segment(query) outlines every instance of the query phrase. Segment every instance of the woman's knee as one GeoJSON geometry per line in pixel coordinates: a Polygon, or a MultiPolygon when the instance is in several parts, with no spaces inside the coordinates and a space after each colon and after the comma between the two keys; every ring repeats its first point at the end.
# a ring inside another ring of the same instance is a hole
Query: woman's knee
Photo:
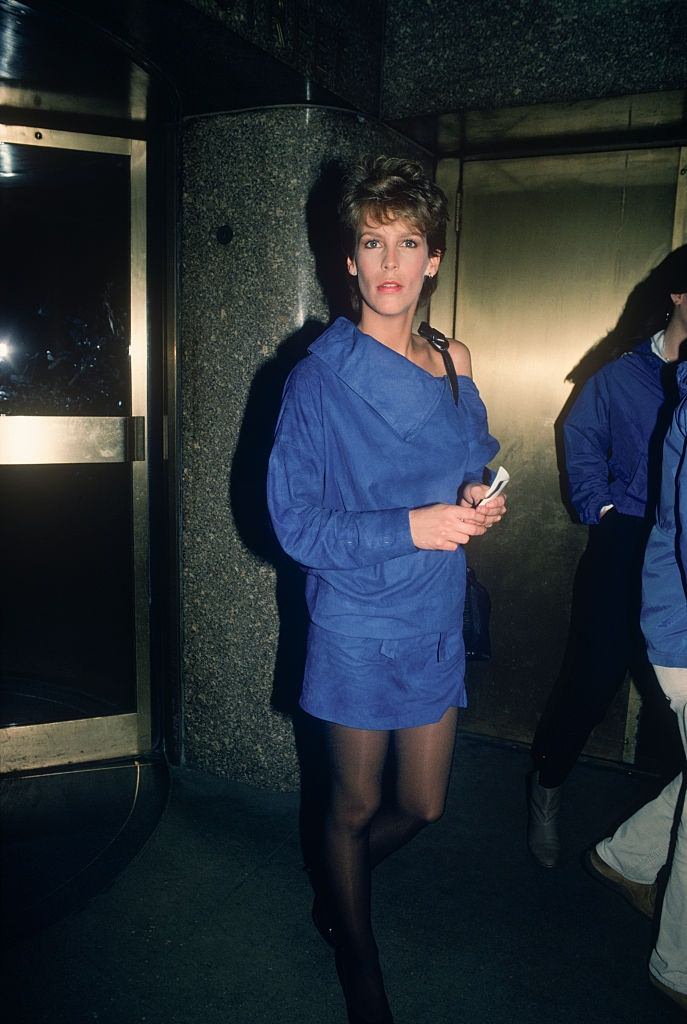
{"type": "Polygon", "coordinates": [[[400,810],[407,816],[413,819],[418,828],[423,828],[439,821],[443,815],[445,810],[445,798],[430,797],[426,799],[405,800],[400,805],[400,810]]]}
{"type": "Polygon", "coordinates": [[[360,794],[356,795],[337,793],[335,792],[332,797],[330,812],[330,819],[335,826],[355,835],[364,832],[379,809],[381,800],[379,794],[360,794]]]}
{"type": "Polygon", "coordinates": [[[420,829],[436,824],[442,817],[445,809],[443,808],[429,808],[421,814],[417,815],[416,818],[418,825],[420,829]]]}

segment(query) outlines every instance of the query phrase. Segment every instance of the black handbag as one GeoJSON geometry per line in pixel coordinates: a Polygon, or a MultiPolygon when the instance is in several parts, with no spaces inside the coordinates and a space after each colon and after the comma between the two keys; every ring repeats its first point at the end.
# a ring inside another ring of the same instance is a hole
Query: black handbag
{"type": "Polygon", "coordinates": [[[489,626],[491,607],[491,601],[488,591],[477,579],[474,569],[467,565],[465,601],[463,616],[463,636],[466,660],[481,661],[489,660],[491,656],[491,648],[489,626]]]}
{"type": "MultiPolygon", "coordinates": [[[[474,569],[466,565],[466,586],[463,619],[463,634],[466,660],[488,660],[491,656],[491,648],[489,627],[491,607],[491,601],[487,589],[478,581],[474,569]]],[[[448,341],[442,333],[434,329],[426,322],[419,324],[418,333],[423,337],[441,354],[452,391],[454,401],[458,403],[459,393],[456,371],[450,354],[448,341]]]]}

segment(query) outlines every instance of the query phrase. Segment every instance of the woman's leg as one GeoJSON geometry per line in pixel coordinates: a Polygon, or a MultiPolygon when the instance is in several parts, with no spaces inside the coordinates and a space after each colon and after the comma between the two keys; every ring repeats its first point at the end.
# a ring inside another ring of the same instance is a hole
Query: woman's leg
{"type": "Polygon", "coordinates": [[[340,953],[344,959],[346,994],[351,1005],[367,1020],[382,1019],[388,1010],[371,921],[371,868],[410,839],[425,825],[438,819],[443,813],[455,738],[457,709],[451,707],[438,723],[394,732],[397,772],[394,806],[381,808],[382,775],[390,740],[389,732],[353,729],[328,723],[327,730],[332,782],[330,805],[325,825],[324,855],[340,953]]]}
{"type": "Polygon", "coordinates": [[[382,774],[389,743],[389,733],[385,731],[364,730],[328,723],[326,727],[331,775],[331,795],[324,830],[324,848],[325,874],[336,925],[337,951],[347,1003],[367,1021],[383,1020],[388,1009],[371,921],[370,846],[370,823],[380,807],[382,774]]]}
{"type": "Polygon", "coordinates": [[[411,839],[422,827],[439,819],[443,813],[450,774],[456,733],[457,708],[449,708],[439,722],[428,725],[398,730],[393,734],[397,763],[397,776],[394,805],[382,807],[372,821],[370,832],[370,860],[373,867],[411,839]]]}

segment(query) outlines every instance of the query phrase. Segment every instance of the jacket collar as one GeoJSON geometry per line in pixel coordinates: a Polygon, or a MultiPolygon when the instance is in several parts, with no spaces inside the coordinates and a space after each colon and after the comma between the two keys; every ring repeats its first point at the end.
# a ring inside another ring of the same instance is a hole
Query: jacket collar
{"type": "Polygon", "coordinates": [[[419,430],[435,409],[449,385],[447,377],[434,377],[401,355],[362,332],[346,318],[340,317],[309,347],[309,351],[324,362],[343,382],[378,413],[404,441],[419,430]]]}
{"type": "Polygon", "coordinates": [[[677,364],[676,373],[678,390],[680,399],[687,397],[687,361],[682,361],[677,364]]]}
{"type": "Polygon", "coordinates": [[[621,355],[628,356],[638,355],[648,359],[648,361],[656,365],[663,365],[665,361],[652,350],[652,338],[648,338],[635,345],[635,347],[626,351],[621,355]]]}

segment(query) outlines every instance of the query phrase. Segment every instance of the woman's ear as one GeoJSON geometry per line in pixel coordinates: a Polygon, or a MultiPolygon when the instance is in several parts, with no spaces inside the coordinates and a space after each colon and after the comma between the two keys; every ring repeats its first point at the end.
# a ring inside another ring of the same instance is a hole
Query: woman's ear
{"type": "Polygon", "coordinates": [[[438,272],[442,257],[439,253],[438,255],[430,256],[428,260],[428,264],[425,276],[434,277],[438,272]]]}
{"type": "Polygon", "coordinates": [[[349,274],[353,276],[357,276],[357,268],[355,262],[351,257],[347,257],[347,267],[349,274]]]}

